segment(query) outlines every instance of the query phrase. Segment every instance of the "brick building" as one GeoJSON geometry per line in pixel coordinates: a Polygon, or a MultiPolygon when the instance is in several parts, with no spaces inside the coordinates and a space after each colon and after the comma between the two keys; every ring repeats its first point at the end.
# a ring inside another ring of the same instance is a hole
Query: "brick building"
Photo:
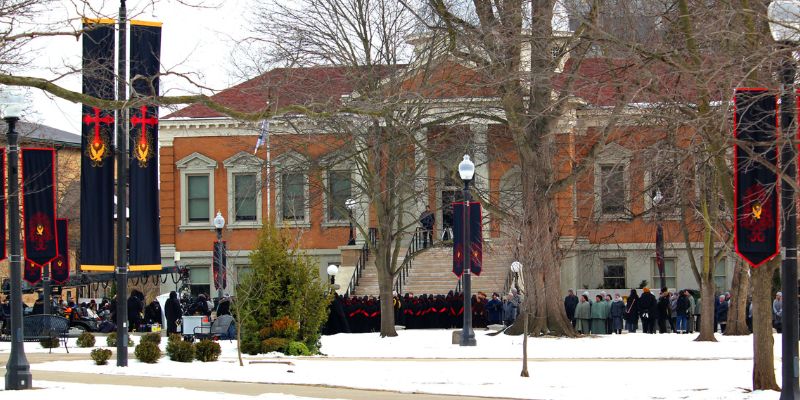
{"type": "MultiPolygon", "coordinates": [[[[344,146],[309,119],[301,116],[271,118],[269,125],[270,150],[253,151],[259,132],[257,124],[240,122],[201,105],[191,105],[160,120],[161,228],[162,256],[168,266],[176,251],[181,253],[181,263],[190,266],[193,292],[215,292],[211,276],[212,243],[216,238],[211,221],[219,210],[227,221],[223,236],[228,243],[228,269],[248,268],[250,254],[262,225],[272,223],[291,231],[303,250],[318,259],[321,277],[329,263],[342,264],[349,233],[349,216],[342,212],[344,201],[355,196],[356,178],[346,163],[324,163],[344,146]]],[[[663,164],[654,161],[664,152],[655,152],[668,135],[666,129],[623,121],[613,134],[618,137],[595,156],[588,169],[556,196],[561,244],[566,254],[562,271],[562,288],[606,288],[622,291],[646,281],[648,286],[656,286],[655,243],[656,219],[662,222],[665,234],[665,271],[669,288],[698,287],[691,270],[677,210],[669,204],[677,183],[663,173],[663,164]],[[665,196],[665,203],[656,210],[652,198],[657,188],[665,196]]],[[[440,238],[450,222],[450,202],[460,199],[461,183],[451,179],[462,154],[469,153],[476,165],[475,189],[486,204],[507,209],[520,208],[520,173],[513,145],[503,126],[490,118],[471,118],[425,128],[416,133],[419,160],[425,163],[422,194],[408,208],[408,214],[417,217],[427,204],[436,212],[436,236],[440,238]]],[[[342,67],[278,68],[215,95],[214,100],[241,111],[253,112],[263,108],[286,109],[291,106],[320,107],[337,104],[353,96],[353,70],[342,67]]],[[[560,176],[568,176],[602,134],[611,113],[607,100],[613,88],[602,86],[596,72],[608,60],[588,61],[579,70],[588,83],[570,103],[559,122],[555,139],[559,149],[553,160],[560,176]]],[[[497,96],[480,83],[480,75],[458,63],[443,60],[428,72],[424,80],[405,70],[403,89],[423,98],[439,110],[497,104],[497,96]]],[[[484,214],[484,235],[491,250],[485,256],[485,267],[504,278],[517,245],[508,227],[514,224],[489,211],[484,214]]],[[[720,289],[728,288],[736,259],[730,255],[719,261],[716,282],[720,289]]],[[[375,210],[359,201],[352,215],[361,226],[370,226],[375,210]]],[[[702,242],[697,229],[689,229],[689,238],[696,255],[702,253],[702,242]]],[[[497,277],[485,289],[502,291],[507,282],[497,277]]],[[[643,109],[633,103],[624,108],[633,120],[643,109]]],[[[366,240],[362,232],[356,232],[357,245],[366,240]]],[[[673,150],[686,146],[686,139],[679,139],[673,150]]],[[[381,71],[388,76],[401,71],[381,71]]]]}

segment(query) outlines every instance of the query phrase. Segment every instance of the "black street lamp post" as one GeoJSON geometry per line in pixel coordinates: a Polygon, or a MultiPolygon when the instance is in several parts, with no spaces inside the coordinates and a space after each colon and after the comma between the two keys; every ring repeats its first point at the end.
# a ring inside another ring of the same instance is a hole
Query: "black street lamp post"
{"type": "Polygon", "coordinates": [[[663,197],[661,191],[657,188],[656,192],[653,198],[653,206],[656,212],[656,224],[657,222],[656,231],[656,262],[659,275],[659,280],[660,288],[664,288],[668,286],[666,284],[665,271],[664,248],[664,242],[663,227],[660,212],[660,207],[663,197]]]}
{"type": "Polygon", "coordinates": [[[352,198],[348,198],[345,202],[345,206],[348,211],[349,223],[349,236],[348,245],[356,245],[355,237],[353,219],[353,211],[356,205],[356,201],[352,198]]]}
{"type": "MultiPolygon", "coordinates": [[[[127,217],[128,147],[128,135],[127,110],[123,108],[117,111],[116,115],[117,141],[116,167],[117,171],[116,188],[116,213],[117,217],[116,236],[116,268],[117,300],[116,304],[117,326],[117,367],[128,367],[128,311],[127,306],[128,284],[127,217]]],[[[118,27],[118,61],[117,100],[127,100],[127,79],[126,66],[127,44],[127,13],[125,0],[120,0],[118,27]]]]}
{"type": "Polygon", "coordinates": [[[8,143],[8,171],[7,175],[8,195],[8,220],[11,298],[11,348],[9,358],[6,366],[5,385],[6,390],[19,390],[32,389],[32,377],[29,364],[25,354],[23,342],[24,337],[23,326],[23,307],[21,286],[22,282],[21,270],[22,266],[22,261],[20,235],[20,210],[19,206],[18,163],[19,156],[18,137],[16,130],[16,124],[21,114],[22,100],[11,94],[9,98],[4,117],[8,127],[7,139],[8,143]]]}
{"type": "Polygon", "coordinates": [[[462,230],[463,228],[463,266],[462,283],[464,298],[464,306],[463,323],[460,346],[476,346],[476,340],[472,325],[471,298],[471,255],[469,213],[469,204],[471,197],[469,186],[470,181],[473,179],[475,167],[468,155],[464,155],[462,162],[458,166],[460,176],[464,184],[463,195],[464,201],[462,230]]]}
{"type": "Polygon", "coordinates": [[[214,252],[219,259],[216,260],[219,269],[215,283],[217,287],[217,305],[223,297],[223,289],[224,275],[228,272],[225,264],[226,258],[224,255],[225,249],[222,240],[222,231],[225,224],[225,220],[220,211],[218,211],[213,221],[216,233],[217,246],[219,246],[219,252],[214,252]]]}
{"type": "Polygon", "coordinates": [[[800,388],[798,384],[798,332],[797,239],[796,234],[797,224],[795,210],[795,193],[791,182],[796,182],[797,165],[793,137],[797,131],[794,109],[794,86],[796,75],[796,69],[794,57],[794,48],[800,40],[798,30],[800,23],[798,17],[800,10],[800,1],[777,0],[770,3],[768,10],[771,33],[776,42],[781,43],[786,51],[781,70],[781,117],[780,124],[782,133],[785,139],[781,153],[781,167],[784,173],[781,185],[781,203],[783,223],[782,230],[782,254],[781,277],[783,297],[782,327],[782,387],[780,400],[800,399],[800,388]]]}

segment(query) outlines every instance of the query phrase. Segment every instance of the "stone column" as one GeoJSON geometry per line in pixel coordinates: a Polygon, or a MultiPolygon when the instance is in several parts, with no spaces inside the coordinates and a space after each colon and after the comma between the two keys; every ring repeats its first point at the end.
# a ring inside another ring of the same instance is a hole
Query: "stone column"
{"type": "MultiPolygon", "coordinates": [[[[469,126],[473,142],[473,152],[472,159],[475,165],[474,188],[482,197],[487,198],[489,191],[489,162],[487,149],[488,143],[488,124],[484,123],[474,123],[469,126]]],[[[489,240],[490,216],[484,209],[482,218],[484,240],[489,240]]]]}

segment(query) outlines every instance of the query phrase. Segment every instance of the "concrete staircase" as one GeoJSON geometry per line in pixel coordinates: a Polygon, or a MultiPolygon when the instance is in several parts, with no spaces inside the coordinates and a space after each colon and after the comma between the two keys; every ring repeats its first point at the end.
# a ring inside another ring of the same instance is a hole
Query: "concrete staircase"
{"type": "MultiPolygon", "coordinates": [[[[458,282],[457,278],[452,272],[452,246],[445,247],[434,247],[423,251],[414,258],[412,267],[402,290],[416,295],[427,294],[445,294],[449,291],[455,289],[458,282]]],[[[482,291],[490,297],[492,292],[499,292],[503,289],[508,273],[512,257],[508,251],[502,246],[486,246],[483,257],[483,268],[480,276],[472,275],[472,293],[482,291]]],[[[354,294],[360,296],[378,296],[378,291],[377,275],[374,264],[374,259],[370,259],[360,279],[354,294]]]]}

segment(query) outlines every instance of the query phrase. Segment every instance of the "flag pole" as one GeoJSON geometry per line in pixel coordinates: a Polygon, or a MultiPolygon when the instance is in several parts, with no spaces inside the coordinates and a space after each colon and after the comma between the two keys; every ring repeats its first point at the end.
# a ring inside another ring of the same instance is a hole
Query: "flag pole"
{"type": "MultiPolygon", "coordinates": [[[[127,120],[127,108],[123,107],[117,111],[117,176],[116,195],[117,199],[116,210],[117,219],[116,272],[117,293],[116,297],[117,349],[117,367],[124,367],[128,366],[128,326],[127,303],[127,276],[128,272],[126,248],[127,214],[127,168],[128,164],[127,143],[127,120]]],[[[127,16],[125,0],[120,0],[119,16],[118,63],[118,83],[117,97],[118,101],[127,101],[127,87],[126,60],[127,51],[126,34],[127,16]]]]}

